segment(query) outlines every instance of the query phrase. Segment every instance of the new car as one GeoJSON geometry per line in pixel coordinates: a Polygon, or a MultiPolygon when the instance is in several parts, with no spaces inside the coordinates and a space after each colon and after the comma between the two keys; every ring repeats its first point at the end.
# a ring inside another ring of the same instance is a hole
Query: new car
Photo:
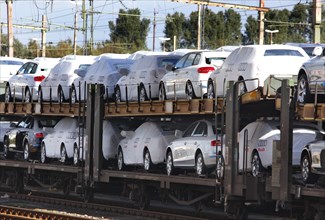
{"type": "Polygon", "coordinates": [[[303,63],[298,73],[297,97],[297,103],[305,103],[314,101],[313,97],[316,93],[323,96],[325,95],[325,72],[324,68],[325,62],[324,60],[325,56],[323,48],[318,46],[314,49],[313,53],[314,57],[307,61],[303,63]]]}
{"type": "Polygon", "coordinates": [[[85,92],[86,84],[92,83],[93,84],[102,84],[105,86],[105,90],[104,99],[112,99],[114,92],[114,87],[117,82],[122,76],[120,72],[121,69],[129,69],[134,60],[123,58],[125,59],[119,58],[113,58],[110,56],[105,55],[101,55],[97,61],[90,66],[87,70],[82,69],[76,70],[79,77],[74,80],[72,84],[71,101],[73,103],[76,101],[85,100],[86,93],[85,92]]]}
{"type": "Polygon", "coordinates": [[[126,75],[120,78],[116,84],[115,89],[115,98],[117,102],[124,101],[137,101],[135,100],[143,101],[158,98],[158,89],[159,83],[162,77],[166,74],[167,70],[177,62],[181,56],[177,55],[170,55],[167,53],[163,53],[161,54],[157,53],[154,55],[147,55],[140,58],[136,60],[134,64],[131,65],[130,70],[126,75]]]}
{"type": "MultiPolygon", "coordinates": [[[[239,170],[243,170],[243,159],[247,157],[244,169],[250,170],[253,176],[257,176],[267,169],[272,166],[273,142],[275,140],[280,140],[280,122],[277,120],[259,120],[249,124],[242,129],[239,134],[239,170]],[[244,143],[247,143],[246,149],[244,151],[244,143]],[[242,153],[245,152],[245,155],[242,153]]],[[[305,145],[310,142],[316,140],[320,140],[323,136],[320,132],[316,125],[310,123],[296,122],[293,125],[292,159],[292,165],[299,168],[301,159],[301,154],[305,145]]]]}
{"type": "Polygon", "coordinates": [[[38,97],[38,101],[56,101],[60,103],[70,100],[71,86],[73,82],[78,76],[75,72],[76,69],[86,69],[92,64],[96,61],[96,56],[83,56],[71,56],[65,57],[55,66],[44,80],[40,84],[38,92],[39,93],[38,97]]]}
{"type": "Polygon", "coordinates": [[[48,128],[50,129],[54,127],[59,120],[59,117],[46,117],[48,118],[43,117],[25,116],[8,130],[5,134],[3,138],[4,149],[3,153],[5,158],[12,158],[15,153],[23,154],[23,159],[28,160],[32,158],[32,156],[36,156],[40,151],[41,142],[48,131],[44,128],[48,128]]]}
{"type": "Polygon", "coordinates": [[[16,73],[16,74],[12,76],[6,84],[5,93],[5,101],[8,102],[13,98],[25,101],[26,102],[30,102],[33,98],[33,100],[37,100],[38,90],[39,85],[43,80],[49,73],[52,68],[58,63],[59,59],[55,58],[39,58],[32,61],[29,61],[22,65],[16,73]]]}
{"type": "Polygon", "coordinates": [[[217,136],[215,126],[212,121],[204,120],[199,120],[192,123],[184,132],[184,133],[178,130],[174,133],[177,138],[168,145],[165,152],[166,158],[166,167],[167,175],[171,175],[175,173],[177,168],[186,169],[194,169],[197,175],[202,175],[206,174],[209,169],[215,167],[216,163],[216,158],[217,152],[221,152],[220,135],[217,141],[217,136]]]}
{"type": "Polygon", "coordinates": [[[321,176],[325,175],[325,141],[323,140],[319,140],[317,141],[313,141],[307,144],[304,148],[301,153],[300,162],[300,166],[301,170],[302,178],[305,183],[315,183],[318,179],[321,176]]]}
{"type": "Polygon", "coordinates": [[[161,123],[151,122],[146,122],[141,125],[134,131],[133,130],[127,131],[122,130],[121,135],[125,138],[120,141],[118,148],[118,154],[117,158],[118,162],[118,169],[123,170],[127,164],[128,165],[143,166],[146,171],[150,171],[153,165],[159,164],[165,162],[165,154],[168,143],[175,139],[174,133],[173,126],[168,125],[162,125],[161,123]]]}
{"type": "Polygon", "coordinates": [[[208,51],[202,50],[204,51],[193,51],[186,54],[177,62],[172,71],[171,71],[164,75],[160,81],[159,88],[159,100],[182,98],[193,99],[191,98],[202,97],[207,91],[207,82],[210,75],[213,71],[221,67],[225,58],[230,54],[230,52],[221,50],[208,51]]]}
{"type": "Polygon", "coordinates": [[[8,82],[9,78],[16,74],[18,70],[26,61],[22,59],[18,58],[10,57],[0,57],[0,83],[8,82]]]}
{"type": "Polygon", "coordinates": [[[218,97],[224,97],[228,82],[231,81],[239,82],[239,93],[241,94],[248,91],[251,91],[263,86],[266,79],[271,75],[282,76],[280,77],[287,76],[296,77],[300,67],[303,63],[309,59],[308,55],[302,48],[293,46],[283,45],[249,45],[245,46],[242,46],[233,51],[225,60],[225,61],[221,68],[214,70],[208,79],[207,98],[215,98],[215,89],[218,97]]]}

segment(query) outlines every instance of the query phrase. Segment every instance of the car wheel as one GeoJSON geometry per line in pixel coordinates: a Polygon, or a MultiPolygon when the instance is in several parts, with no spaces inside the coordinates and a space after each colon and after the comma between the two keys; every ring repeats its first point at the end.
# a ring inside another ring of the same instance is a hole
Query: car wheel
{"type": "Polygon", "coordinates": [[[141,102],[148,100],[147,99],[146,91],[144,86],[142,85],[141,84],[138,90],[138,100],[141,102]]]}
{"type": "Polygon", "coordinates": [[[46,147],[44,143],[42,143],[41,147],[41,151],[40,158],[42,164],[43,162],[43,164],[48,162],[48,157],[46,155],[46,147]]]}
{"type": "Polygon", "coordinates": [[[208,82],[207,91],[207,97],[208,99],[212,99],[215,98],[214,90],[214,86],[212,81],[210,81],[208,82]]]}
{"type": "Polygon", "coordinates": [[[186,87],[186,96],[188,100],[190,100],[194,98],[195,97],[193,87],[191,83],[192,82],[187,82],[186,87]]]}
{"type": "Polygon", "coordinates": [[[225,166],[224,159],[222,155],[220,155],[217,157],[216,170],[216,175],[217,179],[219,182],[224,178],[224,174],[225,166]]]}
{"type": "Polygon", "coordinates": [[[80,165],[79,164],[79,151],[77,146],[74,147],[73,156],[73,164],[76,166],[80,165]]]}
{"type": "Polygon", "coordinates": [[[311,101],[311,96],[310,92],[307,78],[305,74],[303,74],[299,77],[297,87],[297,102],[302,104],[311,101]]]}
{"type": "Polygon", "coordinates": [[[124,170],[125,165],[124,164],[123,151],[122,153],[121,147],[120,149],[119,147],[117,160],[118,170],[124,170]]]}
{"type": "Polygon", "coordinates": [[[77,102],[77,96],[75,86],[72,86],[71,91],[71,103],[73,104],[77,102]]]}
{"type": "Polygon", "coordinates": [[[311,163],[310,158],[308,154],[305,154],[302,159],[301,162],[301,172],[303,180],[306,184],[311,184],[316,182],[318,178],[316,177],[319,177],[315,174],[311,172],[311,163]]]}
{"type": "Polygon", "coordinates": [[[31,94],[29,88],[26,88],[25,95],[25,103],[30,103],[31,101],[31,94]]]}
{"type": "Polygon", "coordinates": [[[163,83],[161,83],[159,87],[159,94],[158,98],[159,96],[159,101],[165,101],[166,99],[166,93],[165,88],[163,83]]]}
{"type": "Polygon", "coordinates": [[[66,164],[68,160],[67,153],[66,149],[64,145],[61,146],[60,157],[60,162],[64,164],[66,164]]]}
{"type": "Polygon", "coordinates": [[[166,161],[166,171],[168,176],[172,175],[173,173],[174,175],[174,168],[175,170],[173,163],[173,158],[172,153],[170,150],[167,154],[166,161]]]}
{"type": "Polygon", "coordinates": [[[37,99],[38,103],[41,103],[43,100],[43,96],[41,87],[39,87],[38,92],[38,98],[37,99]]]}
{"type": "Polygon", "coordinates": [[[4,147],[4,151],[3,154],[5,159],[11,159],[13,154],[10,152],[9,147],[9,140],[6,138],[5,138],[3,143],[4,147]]]}
{"type": "Polygon", "coordinates": [[[8,85],[6,85],[5,92],[5,101],[6,103],[12,101],[11,93],[10,86],[8,85]]]}
{"type": "Polygon", "coordinates": [[[202,154],[201,152],[197,154],[195,161],[196,174],[199,175],[204,175],[206,171],[206,168],[204,163],[204,159],[202,154]]]}
{"type": "Polygon", "coordinates": [[[24,160],[29,160],[29,144],[27,140],[25,140],[24,143],[24,149],[23,147],[24,151],[23,152],[24,160]]]}
{"type": "Polygon", "coordinates": [[[60,103],[60,104],[64,102],[65,100],[63,92],[61,85],[58,89],[58,103],[60,103]]]}
{"type": "Polygon", "coordinates": [[[149,171],[152,165],[152,163],[150,153],[147,149],[144,154],[144,167],[145,171],[149,171]]]}
{"type": "Polygon", "coordinates": [[[254,177],[257,177],[262,171],[262,166],[260,158],[258,153],[256,152],[254,152],[251,159],[251,172],[254,177]]]}
{"type": "Polygon", "coordinates": [[[121,93],[120,88],[121,87],[117,86],[115,88],[115,101],[117,102],[121,102],[121,93]]]}

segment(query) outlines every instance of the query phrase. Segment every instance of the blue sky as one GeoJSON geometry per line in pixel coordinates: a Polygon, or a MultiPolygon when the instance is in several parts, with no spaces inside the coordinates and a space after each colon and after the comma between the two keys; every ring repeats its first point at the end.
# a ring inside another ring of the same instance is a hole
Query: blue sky
{"type": "MultiPolygon", "coordinates": [[[[73,31],[63,27],[68,26],[73,27],[75,12],[79,13],[78,20],[78,27],[82,27],[82,20],[80,14],[82,0],[76,0],[77,4],[68,0],[54,0],[52,5],[49,0],[13,0],[13,24],[36,26],[40,27],[43,13],[47,16],[48,21],[50,25],[50,31],[47,32],[47,42],[52,42],[55,44],[61,40],[73,39],[73,31]]],[[[94,11],[101,12],[94,15],[94,42],[100,42],[109,38],[109,34],[108,21],[114,21],[118,17],[118,13],[120,8],[126,9],[139,8],[142,16],[148,18],[153,22],[154,10],[157,12],[156,17],[157,24],[156,29],[156,42],[155,46],[156,50],[160,50],[160,45],[159,37],[164,37],[163,31],[165,22],[165,18],[168,13],[172,14],[176,12],[182,12],[187,16],[192,12],[197,10],[197,5],[173,2],[169,0],[94,0],[94,11]]],[[[35,30],[22,28],[14,28],[14,36],[25,44],[31,39],[41,39],[41,34],[39,30],[35,30]]],[[[282,9],[286,8],[290,9],[299,2],[304,3],[313,1],[311,0],[265,0],[265,7],[269,7],[273,9],[282,9]]],[[[232,4],[238,4],[254,6],[258,6],[260,0],[215,0],[215,2],[220,2],[232,4]]],[[[0,17],[2,23],[7,23],[6,5],[4,0],[0,0],[0,8],[1,12],[0,17]]],[[[147,40],[147,48],[153,49],[153,26],[151,22],[147,40]]],[[[247,11],[238,9],[236,11],[240,13],[244,22],[249,15],[257,16],[257,11],[247,11]]],[[[78,32],[77,39],[79,45],[82,45],[83,37],[82,32],[78,32]]],[[[226,10],[225,8],[213,7],[209,7],[212,11],[226,10]]],[[[3,33],[7,32],[6,26],[2,26],[3,33]]],[[[86,0],[86,7],[89,8],[89,1],[86,0]]],[[[88,39],[90,35],[88,32],[88,39]]]]}

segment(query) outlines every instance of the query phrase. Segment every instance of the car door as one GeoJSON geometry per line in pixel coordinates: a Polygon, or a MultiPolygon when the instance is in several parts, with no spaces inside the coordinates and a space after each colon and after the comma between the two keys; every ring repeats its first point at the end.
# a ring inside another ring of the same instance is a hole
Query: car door
{"type": "Polygon", "coordinates": [[[308,80],[311,84],[315,84],[315,80],[316,81],[320,79],[324,79],[325,77],[325,61],[324,50],[322,54],[322,55],[312,58],[312,62],[309,62],[307,70],[309,71],[309,74],[307,74],[308,80]]]}
{"type": "Polygon", "coordinates": [[[191,155],[187,155],[188,152],[191,152],[190,148],[191,144],[192,146],[194,141],[192,136],[195,129],[198,125],[198,122],[194,122],[196,123],[191,124],[185,132],[181,138],[173,142],[172,150],[173,155],[174,165],[176,167],[181,167],[190,166],[191,162],[193,159],[191,155]]]}
{"type": "Polygon", "coordinates": [[[25,94],[25,86],[26,86],[28,81],[27,78],[29,75],[30,74],[34,74],[32,73],[36,72],[37,66],[37,64],[31,62],[27,62],[18,70],[16,75],[10,78],[11,90],[12,93],[15,93],[14,97],[22,99],[24,92],[25,94]]]}

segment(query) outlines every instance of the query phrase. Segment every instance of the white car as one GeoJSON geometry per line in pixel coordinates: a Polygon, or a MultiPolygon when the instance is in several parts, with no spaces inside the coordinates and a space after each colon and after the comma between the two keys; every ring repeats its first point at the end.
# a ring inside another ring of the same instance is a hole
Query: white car
{"type": "MultiPolygon", "coordinates": [[[[116,161],[117,155],[117,151],[119,142],[124,138],[120,135],[120,131],[116,126],[115,124],[107,120],[104,120],[103,123],[102,147],[102,151],[104,159],[108,161],[112,160],[116,161]]],[[[82,146],[82,140],[83,142],[83,146],[85,147],[84,149],[88,148],[88,140],[86,132],[86,130],[84,130],[84,139],[77,137],[75,141],[74,140],[73,157],[73,161],[74,165],[77,165],[80,161],[84,160],[85,156],[86,153],[81,150],[80,151],[80,146],[82,146]]]]}
{"type": "MultiPolygon", "coordinates": [[[[280,140],[280,122],[276,120],[269,121],[267,120],[260,120],[251,123],[241,130],[239,136],[239,170],[243,170],[243,158],[244,144],[247,140],[247,149],[244,151],[247,152],[247,158],[246,162],[247,166],[244,170],[251,170],[252,176],[257,176],[267,168],[272,166],[273,142],[275,140],[280,140]],[[247,131],[247,139],[245,134],[247,131]]],[[[305,123],[297,123],[299,122],[293,124],[292,163],[293,166],[299,166],[301,159],[301,154],[305,145],[310,142],[322,138],[322,135],[316,125],[305,123]]]]}
{"type": "Polygon", "coordinates": [[[170,55],[167,53],[163,53],[161,54],[157,53],[154,55],[147,55],[140,58],[136,60],[134,64],[131,65],[129,73],[125,76],[121,77],[116,84],[115,89],[115,98],[117,102],[124,101],[137,101],[135,100],[143,101],[158,98],[158,89],[159,83],[161,79],[166,73],[168,68],[174,65],[178,61],[181,56],[177,55],[170,55]]]}
{"type": "Polygon", "coordinates": [[[222,65],[225,58],[231,53],[228,51],[218,50],[210,51],[205,50],[201,51],[195,51],[185,54],[176,64],[172,71],[164,75],[161,80],[159,86],[159,100],[171,99],[184,98],[191,99],[197,97],[202,97],[207,91],[207,82],[210,75],[214,70],[219,69],[222,65]]]}
{"type": "Polygon", "coordinates": [[[54,158],[58,159],[63,163],[67,163],[73,156],[73,152],[75,141],[79,134],[78,122],[77,119],[67,117],[62,119],[54,126],[53,131],[48,133],[43,139],[41,144],[40,159],[41,163],[47,163],[49,160],[49,158],[54,158]]]}
{"type": "Polygon", "coordinates": [[[215,167],[216,163],[216,158],[217,152],[221,152],[220,140],[216,141],[216,130],[213,122],[206,120],[199,120],[192,123],[184,132],[184,133],[178,130],[174,133],[178,138],[170,143],[166,149],[166,167],[167,175],[171,175],[175,173],[175,168],[190,169],[195,169],[197,175],[204,175],[211,168],[215,167]]]}
{"type": "Polygon", "coordinates": [[[40,84],[49,73],[52,68],[58,63],[59,59],[55,58],[38,58],[38,59],[27,62],[20,67],[16,74],[12,76],[9,80],[6,85],[5,94],[5,101],[8,102],[13,98],[22,100],[29,103],[32,99],[37,101],[38,89],[40,84]]]}
{"type": "Polygon", "coordinates": [[[300,163],[302,177],[304,182],[306,183],[310,183],[312,184],[316,182],[320,176],[324,176],[325,174],[325,142],[324,140],[320,140],[318,141],[314,141],[307,144],[304,148],[301,154],[301,161],[300,159],[301,165],[300,163]]]}
{"type": "Polygon", "coordinates": [[[121,133],[125,138],[120,141],[118,149],[118,169],[122,171],[125,167],[125,165],[130,165],[143,166],[146,171],[149,171],[152,167],[153,164],[163,163],[165,159],[165,154],[166,148],[169,142],[175,139],[174,130],[168,125],[164,126],[159,123],[151,122],[146,122],[141,125],[134,131],[122,131],[121,133]]]}
{"type": "Polygon", "coordinates": [[[19,58],[9,57],[0,57],[0,83],[3,83],[8,81],[10,77],[16,74],[18,70],[25,62],[25,60],[19,58]]]}
{"type": "Polygon", "coordinates": [[[76,100],[78,101],[85,100],[86,92],[85,94],[86,89],[86,85],[90,83],[95,84],[101,84],[105,85],[105,92],[104,99],[113,98],[114,91],[114,87],[117,82],[122,76],[120,72],[121,69],[128,69],[134,61],[130,59],[114,58],[110,57],[112,56],[101,55],[98,60],[94,63],[86,70],[78,70],[77,73],[80,76],[74,80],[72,84],[71,101],[73,104],[76,100]]]}
{"type": "Polygon", "coordinates": [[[271,75],[275,75],[281,77],[290,77],[297,76],[300,68],[303,63],[309,59],[308,55],[302,48],[293,46],[283,45],[250,45],[246,46],[242,46],[233,51],[227,58],[221,68],[213,71],[208,80],[207,98],[211,98],[215,97],[215,81],[217,82],[216,89],[216,93],[218,97],[224,97],[225,95],[227,84],[230,81],[240,81],[240,88],[239,86],[240,93],[253,90],[264,86],[264,81],[271,75]]]}
{"type": "Polygon", "coordinates": [[[57,101],[61,103],[65,101],[70,100],[71,86],[73,82],[78,76],[75,72],[76,69],[86,69],[92,64],[96,61],[96,56],[71,56],[67,57],[64,57],[51,71],[48,75],[41,83],[39,87],[39,101],[57,101]]]}

